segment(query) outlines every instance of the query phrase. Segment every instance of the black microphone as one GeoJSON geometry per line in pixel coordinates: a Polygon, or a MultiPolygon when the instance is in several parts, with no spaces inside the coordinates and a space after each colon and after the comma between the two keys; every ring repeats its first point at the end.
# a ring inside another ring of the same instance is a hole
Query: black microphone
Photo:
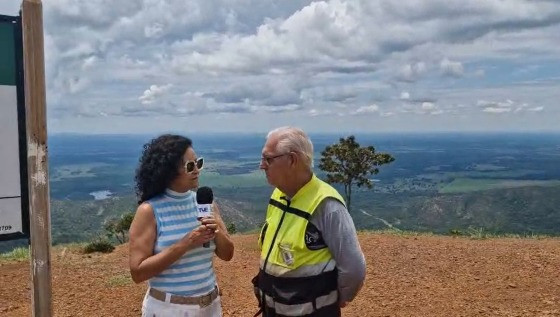
{"type": "MultiPolygon", "coordinates": [[[[200,221],[202,218],[207,217],[212,215],[212,208],[213,196],[213,192],[211,188],[204,186],[206,187],[200,187],[197,191],[196,197],[198,214],[197,219],[200,221]]],[[[208,248],[209,246],[209,242],[203,243],[203,247],[208,248]]]]}

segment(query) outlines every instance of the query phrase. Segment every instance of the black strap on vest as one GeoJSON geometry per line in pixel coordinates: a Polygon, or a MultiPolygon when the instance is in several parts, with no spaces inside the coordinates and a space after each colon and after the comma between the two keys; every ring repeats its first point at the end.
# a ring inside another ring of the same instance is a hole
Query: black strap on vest
{"type": "Polygon", "coordinates": [[[281,197],[281,199],[283,199],[287,201],[287,205],[285,205],[280,202],[276,200],[272,199],[269,200],[269,204],[282,210],[291,214],[298,216],[307,220],[309,220],[311,216],[310,214],[298,209],[291,207],[290,206],[290,201],[285,198],[286,197],[281,197]]]}

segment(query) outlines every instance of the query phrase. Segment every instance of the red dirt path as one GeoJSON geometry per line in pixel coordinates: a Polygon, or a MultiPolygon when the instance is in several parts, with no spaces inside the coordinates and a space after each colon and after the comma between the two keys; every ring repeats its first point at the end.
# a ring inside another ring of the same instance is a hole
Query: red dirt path
{"type": "MultiPolygon", "coordinates": [[[[560,240],[504,239],[473,240],[466,238],[426,236],[407,236],[361,233],[360,239],[368,265],[367,279],[364,287],[354,302],[342,311],[344,316],[560,316],[560,240]]],[[[54,316],[140,316],[141,302],[146,288],[146,284],[134,285],[128,275],[128,246],[120,246],[113,253],[85,255],[59,247],[54,249],[52,259],[54,316]]],[[[216,268],[223,293],[223,306],[224,316],[252,316],[256,311],[256,302],[249,279],[257,272],[258,254],[255,235],[235,235],[236,253],[232,262],[216,261],[216,268]]],[[[0,316],[30,316],[29,262],[12,262],[2,261],[0,265],[0,316]]]]}

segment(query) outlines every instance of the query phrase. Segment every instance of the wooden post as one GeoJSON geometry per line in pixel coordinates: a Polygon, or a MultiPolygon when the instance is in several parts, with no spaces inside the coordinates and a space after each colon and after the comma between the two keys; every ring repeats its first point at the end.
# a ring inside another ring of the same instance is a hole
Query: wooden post
{"type": "Polygon", "coordinates": [[[46,108],[46,99],[43,28],[42,5],[41,0],[23,0],[22,7],[22,23],[25,97],[28,165],[28,172],[30,220],[31,268],[32,294],[32,317],[51,317],[52,313],[51,256],[50,208],[48,172],[46,108]]]}

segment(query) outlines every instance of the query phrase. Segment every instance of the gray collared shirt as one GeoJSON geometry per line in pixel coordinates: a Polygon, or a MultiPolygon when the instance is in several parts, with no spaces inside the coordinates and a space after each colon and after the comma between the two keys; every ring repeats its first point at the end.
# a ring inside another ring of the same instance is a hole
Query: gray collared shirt
{"type": "Polygon", "coordinates": [[[338,286],[340,302],[351,301],[357,294],[365,278],[366,268],[365,259],[358,240],[356,230],[352,218],[344,205],[336,199],[328,198],[321,202],[309,221],[321,232],[324,241],[336,261],[336,266],[338,270],[338,286]]]}

